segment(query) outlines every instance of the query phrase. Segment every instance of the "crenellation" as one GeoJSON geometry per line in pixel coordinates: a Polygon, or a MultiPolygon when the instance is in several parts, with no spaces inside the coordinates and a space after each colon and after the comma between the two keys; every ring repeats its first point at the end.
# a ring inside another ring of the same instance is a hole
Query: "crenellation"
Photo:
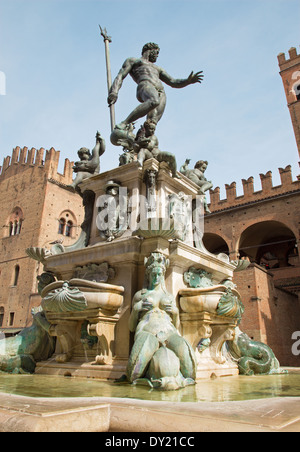
{"type": "Polygon", "coordinates": [[[30,150],[26,147],[22,147],[16,146],[12,152],[12,156],[8,156],[4,158],[2,167],[0,167],[0,179],[1,181],[17,174],[25,171],[29,168],[38,168],[46,173],[48,179],[53,179],[66,185],[71,184],[73,173],[72,168],[74,163],[67,159],[65,159],[64,166],[64,170],[63,174],[58,174],[58,168],[60,155],[60,151],[56,151],[53,147],[49,150],[42,148],[38,149],[32,148],[30,150]]]}
{"type": "Polygon", "coordinates": [[[269,171],[265,174],[261,173],[260,176],[262,189],[265,193],[270,191],[271,189],[272,191],[273,186],[272,171],[269,171]]]}
{"type": "Polygon", "coordinates": [[[31,165],[35,164],[34,163],[36,150],[35,148],[31,148],[28,153],[27,158],[26,164],[31,165]]]}
{"type": "Polygon", "coordinates": [[[288,52],[289,56],[289,58],[286,58],[286,56],[284,52],[279,53],[277,57],[280,68],[283,70],[287,67],[291,66],[290,65],[289,63],[294,63],[294,60],[296,60],[300,57],[300,53],[297,52],[297,48],[295,47],[291,47],[288,52]]]}
{"type": "Polygon", "coordinates": [[[11,158],[12,157],[8,156],[4,158],[2,169],[2,175],[6,174],[5,173],[5,172],[10,165],[11,158]]]}
{"type": "Polygon", "coordinates": [[[26,164],[27,157],[27,153],[28,151],[27,147],[23,147],[21,150],[19,158],[19,163],[22,164],[26,164]]]}
{"type": "Polygon", "coordinates": [[[285,63],[286,61],[285,53],[282,52],[278,54],[278,57],[277,55],[279,65],[281,65],[285,63]]]}
{"type": "Polygon", "coordinates": [[[72,168],[74,164],[74,162],[72,162],[67,158],[66,160],[65,158],[64,168],[64,172],[63,174],[65,178],[70,178],[72,179],[73,170],[72,168]]]}
{"type": "Polygon", "coordinates": [[[227,198],[227,199],[229,202],[233,200],[237,197],[236,184],[236,182],[232,182],[230,185],[226,184],[225,185],[226,192],[227,198]]]}
{"type": "Polygon", "coordinates": [[[59,174],[58,173],[58,168],[60,155],[60,151],[56,151],[53,147],[51,149],[46,151],[45,160],[45,170],[49,175],[50,178],[55,178],[55,175],[59,174]]]}
{"type": "Polygon", "coordinates": [[[11,161],[11,165],[13,164],[17,164],[19,161],[20,148],[18,145],[17,147],[13,149],[13,151],[11,161]]]}
{"type": "Polygon", "coordinates": [[[281,184],[277,186],[273,186],[272,170],[264,174],[260,174],[261,185],[262,189],[254,192],[254,179],[252,176],[247,179],[242,179],[243,189],[243,195],[237,197],[236,186],[236,182],[232,182],[231,184],[225,184],[226,194],[226,198],[221,200],[220,197],[220,188],[218,187],[210,191],[210,207],[211,212],[217,211],[266,199],[295,191],[300,190],[300,178],[298,177],[293,181],[291,164],[287,166],[286,168],[278,168],[281,180],[281,184]]]}
{"type": "Polygon", "coordinates": [[[242,179],[243,189],[244,195],[245,197],[252,196],[254,192],[254,179],[251,175],[248,179],[242,179]]]}
{"type": "Polygon", "coordinates": [[[45,148],[40,148],[40,149],[36,151],[36,154],[34,164],[37,166],[43,166],[44,162],[43,159],[45,150],[43,149],[45,148]]]}
{"type": "Polygon", "coordinates": [[[297,49],[295,47],[291,47],[288,52],[289,52],[290,61],[291,60],[297,58],[298,54],[297,53],[297,49]]]}
{"type": "Polygon", "coordinates": [[[49,161],[58,161],[59,159],[60,151],[56,151],[52,146],[49,151],[48,149],[46,152],[45,159],[45,163],[49,161]]]}
{"type": "Polygon", "coordinates": [[[220,201],[220,187],[215,187],[215,188],[210,190],[210,195],[211,205],[217,205],[220,201]]]}
{"type": "Polygon", "coordinates": [[[279,168],[279,170],[281,182],[282,185],[287,185],[292,183],[292,169],[291,165],[289,165],[284,168],[279,168]]]}

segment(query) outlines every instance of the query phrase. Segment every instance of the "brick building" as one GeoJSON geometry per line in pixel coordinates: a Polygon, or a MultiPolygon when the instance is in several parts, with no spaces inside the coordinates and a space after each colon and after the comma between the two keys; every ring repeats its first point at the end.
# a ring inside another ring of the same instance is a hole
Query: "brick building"
{"type": "Polygon", "coordinates": [[[41,264],[29,258],[25,252],[26,248],[33,246],[50,248],[49,243],[58,239],[63,238],[65,246],[71,244],[78,238],[83,217],[82,201],[79,195],[73,193],[66,188],[72,182],[72,163],[66,158],[63,175],[58,173],[59,157],[60,153],[52,148],[48,151],[15,147],[11,156],[6,157],[0,170],[0,198],[1,206],[0,215],[1,239],[0,260],[0,324],[1,332],[7,335],[15,333],[32,323],[31,308],[40,304],[40,298],[37,292],[37,275],[42,273],[41,264]]]}
{"type": "MultiPolygon", "coordinates": [[[[227,199],[220,199],[220,188],[217,187],[210,192],[210,209],[212,213],[205,217],[205,228],[204,243],[207,249],[213,253],[226,252],[233,261],[239,257],[247,257],[252,263],[246,271],[235,274],[235,281],[241,294],[246,311],[240,328],[254,339],[264,342],[271,346],[282,364],[300,366],[300,356],[294,356],[291,352],[293,332],[300,331],[300,261],[299,257],[300,237],[300,176],[293,178],[290,166],[279,168],[281,184],[274,187],[271,171],[260,175],[262,189],[254,192],[254,178],[243,179],[243,196],[237,196],[235,181],[225,186],[227,199]]],[[[278,57],[279,66],[293,126],[299,154],[300,156],[300,56],[295,48],[290,48],[288,60],[282,52],[278,57]]]]}

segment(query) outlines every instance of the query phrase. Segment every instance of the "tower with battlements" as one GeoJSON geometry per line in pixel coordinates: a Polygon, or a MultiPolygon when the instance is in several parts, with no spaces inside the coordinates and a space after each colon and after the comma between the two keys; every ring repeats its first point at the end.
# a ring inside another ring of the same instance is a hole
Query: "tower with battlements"
{"type": "Polygon", "coordinates": [[[60,152],[52,148],[50,150],[16,147],[13,151],[11,156],[4,158],[3,164],[0,168],[0,239],[1,243],[0,254],[0,330],[6,334],[13,334],[32,323],[31,309],[40,304],[40,298],[37,291],[37,276],[40,272],[40,264],[31,260],[24,251],[33,245],[43,247],[54,241],[59,240],[68,245],[76,241],[81,231],[80,226],[83,220],[82,198],[68,189],[67,185],[72,182],[72,169],[73,163],[66,159],[63,174],[58,173],[60,152]]]}
{"type": "Polygon", "coordinates": [[[297,53],[297,49],[293,46],[289,51],[289,58],[286,58],[286,56],[283,52],[278,55],[278,61],[280,69],[280,75],[281,75],[286,97],[289,110],[297,144],[299,155],[300,157],[300,54],[297,53]]]}

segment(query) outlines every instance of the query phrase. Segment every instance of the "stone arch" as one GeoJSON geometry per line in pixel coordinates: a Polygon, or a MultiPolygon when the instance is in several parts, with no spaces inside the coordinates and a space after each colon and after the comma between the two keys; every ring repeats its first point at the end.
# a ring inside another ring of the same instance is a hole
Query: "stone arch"
{"type": "Polygon", "coordinates": [[[224,253],[228,255],[229,255],[229,247],[227,243],[224,238],[217,234],[213,233],[204,233],[203,238],[203,243],[206,249],[210,252],[214,254],[224,253]]]}
{"type": "Polygon", "coordinates": [[[285,267],[293,265],[293,260],[298,260],[297,240],[293,231],[288,226],[281,222],[273,220],[267,220],[247,226],[241,234],[239,242],[239,251],[240,257],[248,257],[252,263],[254,262],[268,269],[275,268],[285,267]]]}

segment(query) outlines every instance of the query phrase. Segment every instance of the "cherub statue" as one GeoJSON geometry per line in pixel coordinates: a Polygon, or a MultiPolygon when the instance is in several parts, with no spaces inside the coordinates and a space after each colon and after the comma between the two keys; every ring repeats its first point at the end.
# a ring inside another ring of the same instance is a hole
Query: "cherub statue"
{"type": "Polygon", "coordinates": [[[195,163],[194,169],[188,169],[188,164],[190,160],[187,159],[185,163],[181,168],[181,172],[187,177],[194,182],[199,186],[199,192],[204,195],[206,191],[213,187],[213,186],[212,182],[207,180],[204,175],[208,165],[207,161],[200,160],[195,163]]]}
{"type": "Polygon", "coordinates": [[[105,140],[101,136],[99,132],[97,132],[96,137],[96,144],[91,153],[89,149],[83,147],[79,149],[78,154],[80,161],[75,162],[73,169],[74,173],[76,173],[76,177],[72,183],[69,187],[79,192],[80,194],[80,190],[78,186],[83,180],[88,178],[95,174],[98,174],[100,169],[100,157],[105,151],[105,140]]]}
{"type": "Polygon", "coordinates": [[[177,174],[177,166],[176,159],[174,155],[168,152],[164,152],[159,150],[158,145],[158,140],[154,133],[156,129],[156,123],[149,119],[146,120],[137,133],[135,141],[134,148],[137,153],[137,160],[140,166],[143,166],[144,161],[151,158],[154,158],[160,162],[167,162],[170,169],[173,177],[180,178],[177,174]]]}
{"type": "Polygon", "coordinates": [[[167,292],[165,285],[165,273],[169,263],[163,254],[155,252],[145,259],[147,286],[135,294],[132,304],[132,310],[129,322],[130,331],[135,332],[135,341],[129,359],[127,369],[127,379],[132,383],[150,384],[149,386],[167,390],[176,389],[195,383],[196,371],[197,364],[192,347],[178,332],[179,324],[179,312],[173,295],[167,292]]]}
{"type": "MultiPolygon", "coordinates": [[[[208,165],[208,161],[201,160],[197,161],[193,169],[189,169],[188,166],[190,160],[186,158],[185,164],[181,166],[180,171],[184,175],[193,182],[197,184],[199,188],[199,194],[204,195],[206,194],[204,193],[213,187],[212,182],[207,180],[204,174],[206,170],[208,165]]],[[[204,209],[206,213],[211,213],[208,207],[207,202],[205,197],[204,202],[204,209]]]]}

